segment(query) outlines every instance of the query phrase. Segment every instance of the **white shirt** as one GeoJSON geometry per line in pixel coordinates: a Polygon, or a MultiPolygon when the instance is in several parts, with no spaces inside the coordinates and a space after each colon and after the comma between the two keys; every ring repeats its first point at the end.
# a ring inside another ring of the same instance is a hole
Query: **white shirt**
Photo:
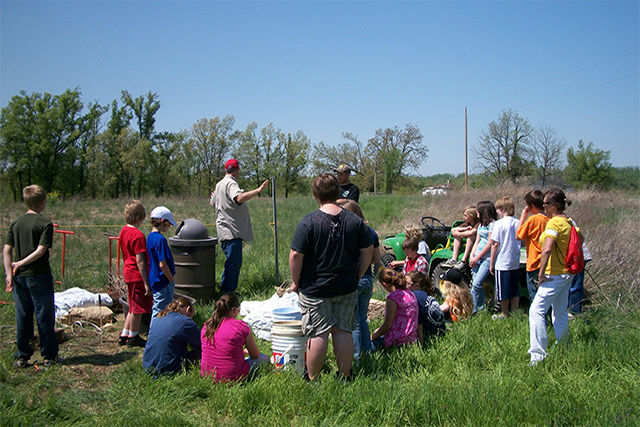
{"type": "Polygon", "coordinates": [[[495,262],[495,270],[505,271],[512,270],[516,270],[520,268],[520,252],[521,242],[517,239],[516,232],[519,225],[519,220],[512,216],[506,216],[495,222],[490,240],[500,244],[498,253],[495,262]]]}

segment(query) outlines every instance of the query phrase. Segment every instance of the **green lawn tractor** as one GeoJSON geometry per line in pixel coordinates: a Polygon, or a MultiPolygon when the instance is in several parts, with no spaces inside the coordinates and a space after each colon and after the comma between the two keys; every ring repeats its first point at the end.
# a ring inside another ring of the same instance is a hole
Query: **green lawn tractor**
{"type": "MultiPolygon", "coordinates": [[[[440,264],[448,260],[452,257],[453,238],[451,236],[451,229],[463,223],[463,221],[455,221],[450,228],[440,220],[434,217],[426,216],[421,219],[423,234],[423,239],[427,244],[431,252],[431,257],[429,265],[429,275],[434,285],[439,283],[439,276],[444,270],[440,264]]],[[[402,248],[402,244],[405,239],[405,233],[399,233],[395,235],[385,238],[382,243],[385,252],[382,256],[381,261],[383,265],[388,266],[393,260],[402,260],[406,257],[402,248]]],[[[465,249],[463,245],[459,258],[462,258],[465,249]]],[[[466,279],[468,285],[470,285],[470,275],[466,279]]]]}

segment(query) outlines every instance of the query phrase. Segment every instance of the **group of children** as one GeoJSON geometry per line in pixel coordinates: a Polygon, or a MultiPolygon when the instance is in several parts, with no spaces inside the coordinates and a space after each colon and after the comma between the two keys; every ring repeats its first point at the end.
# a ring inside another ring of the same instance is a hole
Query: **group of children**
{"type": "MultiPolygon", "coordinates": [[[[454,238],[454,260],[441,277],[444,303],[439,304],[434,296],[435,291],[428,275],[430,252],[422,238],[422,230],[414,225],[405,229],[406,238],[402,246],[407,256],[405,260],[393,262],[390,267],[402,268],[402,272],[387,267],[378,273],[379,282],[387,293],[384,323],[369,335],[366,312],[372,290],[372,270],[367,272],[359,284],[358,333],[353,336],[357,353],[417,342],[423,343],[429,337],[444,333],[447,315],[454,322],[468,317],[485,306],[483,284],[488,274],[494,274],[497,300],[501,302],[502,313],[493,317],[506,318],[519,304],[520,246],[525,243],[527,255],[526,271],[529,297],[532,302],[539,286],[542,250],[540,240],[550,219],[543,213],[543,192],[535,190],[524,195],[525,206],[518,221],[514,216],[515,207],[512,198],[504,197],[495,202],[481,201],[475,206],[468,206],[463,213],[465,222],[451,231],[454,238]],[[472,273],[471,290],[463,286],[460,268],[468,263],[472,273]],[[464,239],[467,245],[460,265],[457,261],[464,239]]],[[[246,377],[268,358],[259,352],[249,326],[237,319],[240,305],[236,295],[225,294],[216,302],[213,314],[200,331],[192,320],[193,310],[188,299],[179,297],[174,300],[175,268],[172,255],[163,233],[177,225],[170,210],[163,206],[156,207],[150,214],[152,229],[146,238],[139,228],[146,218],[145,208],[139,200],[132,200],[124,209],[126,224],[120,232],[119,239],[124,261],[123,278],[127,286],[129,308],[119,340],[120,345],[147,347],[143,359],[145,369],[156,373],[175,372],[186,361],[201,360],[201,373],[218,381],[240,380],[246,377]],[[142,315],[146,313],[152,313],[149,343],[139,336],[142,315]]],[[[26,367],[33,352],[30,341],[33,337],[33,316],[36,316],[44,367],[57,362],[58,346],[54,329],[53,282],[48,257],[53,238],[53,224],[41,215],[46,203],[46,194],[41,187],[32,184],[22,191],[28,210],[10,225],[3,250],[7,293],[12,291],[16,305],[17,337],[16,367],[26,367]],[[18,260],[13,261],[14,249],[18,260]]],[[[354,201],[343,206],[364,219],[361,209],[354,201]]],[[[378,250],[371,261],[375,265],[379,260],[378,250]]],[[[370,229],[375,242],[379,245],[375,231],[370,229]]]]}

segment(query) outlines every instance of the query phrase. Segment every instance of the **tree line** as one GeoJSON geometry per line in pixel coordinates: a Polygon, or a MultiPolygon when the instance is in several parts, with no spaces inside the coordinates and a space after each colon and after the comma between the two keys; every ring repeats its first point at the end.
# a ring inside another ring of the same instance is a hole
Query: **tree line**
{"type": "MultiPolygon", "coordinates": [[[[372,137],[365,141],[350,132],[343,132],[343,142],[336,145],[311,141],[302,130],[287,132],[270,123],[261,128],[253,121],[244,129],[237,129],[233,115],[199,119],[189,129],[177,131],[157,131],[155,117],[161,105],[157,93],[150,92],[136,97],[125,90],[107,106],[95,102],[84,105],[79,87],[59,94],[19,92],[2,110],[0,116],[0,197],[19,201],[21,189],[28,184],[38,183],[63,197],[78,195],[96,198],[141,197],[144,193],[159,196],[176,194],[205,197],[224,174],[224,163],[228,157],[238,158],[242,166],[243,184],[257,186],[266,178],[275,177],[279,190],[285,197],[298,192],[308,193],[310,176],[335,169],[339,164],[348,164],[357,173],[352,180],[365,192],[391,192],[419,187],[425,180],[409,174],[426,160],[429,152],[420,129],[412,124],[377,129],[372,137]]],[[[506,110],[498,120],[490,123],[474,148],[481,177],[516,181],[524,176],[537,176],[544,183],[561,175],[573,184],[607,187],[617,180],[609,161],[610,153],[579,142],[577,149],[565,150],[565,144],[550,125],[534,128],[514,111],[506,110]]],[[[637,169],[624,176],[637,176],[637,169]]]]}
{"type": "Polygon", "coordinates": [[[64,197],[75,195],[105,198],[127,196],[138,197],[151,193],[157,196],[175,194],[206,196],[224,174],[224,163],[228,157],[238,158],[242,166],[242,181],[249,185],[259,185],[265,177],[275,177],[280,191],[287,197],[292,193],[308,191],[310,175],[335,169],[339,164],[348,163],[376,188],[378,179],[382,184],[378,187],[390,194],[397,180],[411,168],[419,166],[426,158],[427,152],[420,129],[413,125],[378,130],[366,145],[350,134],[344,133],[348,143],[333,147],[321,142],[313,144],[303,131],[286,132],[271,123],[261,128],[253,121],[244,129],[236,129],[234,116],[203,118],[196,121],[190,129],[178,131],[156,131],[155,116],[160,107],[158,94],[151,92],[136,97],[125,90],[109,105],[83,104],[80,90],[76,87],[58,95],[20,92],[2,110],[0,118],[0,177],[4,194],[18,201],[24,185],[38,183],[64,197]]]}

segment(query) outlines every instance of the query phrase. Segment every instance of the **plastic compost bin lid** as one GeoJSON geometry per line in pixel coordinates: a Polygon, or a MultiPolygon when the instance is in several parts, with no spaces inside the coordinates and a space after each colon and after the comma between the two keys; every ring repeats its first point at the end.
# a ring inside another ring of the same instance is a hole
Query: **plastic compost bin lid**
{"type": "Polygon", "coordinates": [[[181,222],[176,229],[175,236],[168,238],[170,246],[215,246],[218,240],[217,238],[209,236],[208,231],[204,224],[200,220],[189,218],[191,219],[186,219],[181,222]]]}

